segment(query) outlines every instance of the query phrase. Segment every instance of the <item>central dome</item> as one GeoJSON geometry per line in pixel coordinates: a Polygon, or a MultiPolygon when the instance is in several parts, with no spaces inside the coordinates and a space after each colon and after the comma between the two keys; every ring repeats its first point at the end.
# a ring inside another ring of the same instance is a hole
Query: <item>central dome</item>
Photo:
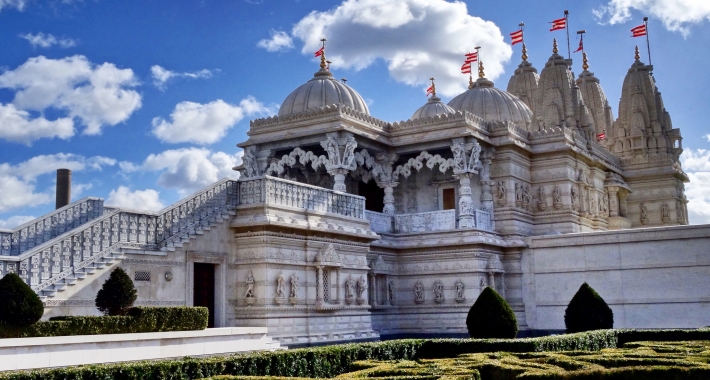
{"type": "Polygon", "coordinates": [[[467,111],[482,118],[485,122],[500,122],[511,121],[520,126],[527,128],[531,124],[533,114],[529,107],[521,100],[515,96],[505,91],[495,88],[493,82],[485,78],[480,78],[470,85],[468,90],[452,99],[448,104],[451,108],[462,112],[467,111]]]}
{"type": "Polygon", "coordinates": [[[332,73],[324,68],[315,73],[313,78],[293,91],[284,101],[281,105],[277,116],[283,116],[323,107],[334,104],[341,104],[359,112],[369,115],[369,110],[364,100],[355,90],[343,83],[333,78],[332,73]]]}

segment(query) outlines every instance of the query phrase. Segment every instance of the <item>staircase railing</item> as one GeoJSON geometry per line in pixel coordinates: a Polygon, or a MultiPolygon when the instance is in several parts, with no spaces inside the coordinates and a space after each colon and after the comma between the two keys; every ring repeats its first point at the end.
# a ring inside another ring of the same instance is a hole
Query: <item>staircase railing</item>
{"type": "Polygon", "coordinates": [[[171,245],[210,223],[236,207],[238,198],[236,181],[224,179],[156,213],[131,211],[112,208],[110,212],[99,216],[91,221],[31,248],[17,256],[0,255],[0,277],[9,272],[15,272],[37,292],[46,288],[122,248],[157,249],[171,245]]]}
{"type": "Polygon", "coordinates": [[[99,217],[104,215],[103,200],[99,198],[86,197],[38,218],[23,224],[11,230],[0,230],[0,256],[16,256],[62,234],[99,217]]]}

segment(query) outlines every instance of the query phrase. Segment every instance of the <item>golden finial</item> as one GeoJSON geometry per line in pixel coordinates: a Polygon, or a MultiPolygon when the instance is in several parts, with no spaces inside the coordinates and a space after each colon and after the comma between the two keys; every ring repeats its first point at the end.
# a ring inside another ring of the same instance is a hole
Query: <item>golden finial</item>
{"type": "Polygon", "coordinates": [[[470,74],[469,77],[469,84],[468,88],[470,89],[474,88],[474,83],[472,79],[472,74],[470,74]]]}
{"type": "Polygon", "coordinates": [[[558,47],[557,42],[555,37],[553,40],[553,52],[554,54],[558,54],[558,47]]]}
{"type": "Polygon", "coordinates": [[[640,56],[638,46],[635,46],[635,60],[638,61],[640,60],[640,56]]]}
{"type": "Polygon", "coordinates": [[[523,61],[527,61],[528,58],[527,51],[525,43],[523,43],[522,48],[522,59],[523,61]]]}
{"type": "Polygon", "coordinates": [[[434,83],[435,78],[433,77],[431,77],[430,80],[431,80],[432,96],[432,97],[436,97],[436,92],[435,81],[434,83]]]}
{"type": "Polygon", "coordinates": [[[326,40],[324,37],[322,40],[321,38],[323,52],[322,53],[320,57],[321,57],[320,68],[323,69],[327,69],[326,58],[324,49],[326,40]]]}
{"type": "Polygon", "coordinates": [[[583,70],[588,70],[589,67],[586,52],[583,52],[583,64],[582,66],[583,70]]]}
{"type": "Polygon", "coordinates": [[[485,77],[483,64],[482,61],[479,61],[479,65],[478,74],[479,78],[483,78],[485,77]]]}

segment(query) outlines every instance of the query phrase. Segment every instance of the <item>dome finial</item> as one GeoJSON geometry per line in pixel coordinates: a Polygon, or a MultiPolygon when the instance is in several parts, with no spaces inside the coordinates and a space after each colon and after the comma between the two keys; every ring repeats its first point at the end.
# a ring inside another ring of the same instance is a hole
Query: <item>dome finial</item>
{"type": "Polygon", "coordinates": [[[635,56],[634,56],[636,61],[639,61],[640,60],[640,56],[638,46],[635,46],[635,56]]]}
{"type": "Polygon", "coordinates": [[[431,94],[433,98],[436,97],[436,91],[435,82],[435,78],[433,77],[430,78],[431,84],[431,94]]]}
{"type": "Polygon", "coordinates": [[[555,37],[553,40],[553,54],[558,54],[558,45],[555,37]]]}
{"type": "Polygon", "coordinates": [[[588,70],[589,67],[586,52],[583,52],[583,64],[582,66],[583,70],[588,70]]]}
{"type": "Polygon", "coordinates": [[[472,78],[472,74],[470,74],[469,77],[469,84],[468,89],[470,89],[474,88],[474,83],[472,78]]]}
{"type": "Polygon", "coordinates": [[[523,41],[522,50],[522,59],[523,61],[527,61],[528,58],[526,46],[524,42],[523,41]]]}
{"type": "Polygon", "coordinates": [[[321,39],[322,45],[320,57],[321,58],[320,67],[322,69],[327,69],[328,67],[327,63],[326,65],[325,46],[326,38],[323,38],[321,39]]]}
{"type": "Polygon", "coordinates": [[[479,65],[478,74],[479,78],[484,78],[485,76],[484,71],[484,67],[482,61],[479,61],[479,65]]]}

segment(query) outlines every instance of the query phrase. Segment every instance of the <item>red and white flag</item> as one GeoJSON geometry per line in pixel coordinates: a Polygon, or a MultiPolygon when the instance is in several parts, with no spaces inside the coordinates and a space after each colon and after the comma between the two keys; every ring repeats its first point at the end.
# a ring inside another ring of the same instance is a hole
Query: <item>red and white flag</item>
{"type": "Polygon", "coordinates": [[[428,88],[427,87],[426,93],[427,98],[429,95],[433,94],[434,90],[434,89],[433,85],[428,88]]]}
{"type": "Polygon", "coordinates": [[[465,62],[461,68],[461,73],[464,74],[470,74],[471,72],[471,62],[465,62]]]}
{"type": "Polygon", "coordinates": [[[602,140],[606,139],[606,137],[605,132],[601,132],[603,133],[597,134],[597,140],[602,140]]]}
{"type": "Polygon", "coordinates": [[[317,57],[322,56],[324,52],[324,47],[321,47],[319,50],[314,53],[314,56],[317,57]]]}
{"type": "Polygon", "coordinates": [[[566,28],[567,19],[566,17],[554,20],[551,22],[552,26],[550,30],[550,31],[554,31],[564,29],[566,28]]]}
{"type": "Polygon", "coordinates": [[[523,31],[522,29],[511,33],[510,34],[512,40],[511,45],[515,45],[515,44],[523,42],[523,31]]]}
{"type": "Polygon", "coordinates": [[[647,35],[646,26],[645,24],[638,26],[631,29],[632,35],[632,37],[638,37],[645,36],[647,35]]]}
{"type": "Polygon", "coordinates": [[[577,50],[574,51],[574,53],[581,51],[584,49],[583,46],[583,39],[580,38],[579,46],[577,50]]]}
{"type": "Polygon", "coordinates": [[[469,53],[465,54],[465,63],[468,63],[477,62],[478,58],[478,52],[471,52],[473,53],[469,53]]]}

